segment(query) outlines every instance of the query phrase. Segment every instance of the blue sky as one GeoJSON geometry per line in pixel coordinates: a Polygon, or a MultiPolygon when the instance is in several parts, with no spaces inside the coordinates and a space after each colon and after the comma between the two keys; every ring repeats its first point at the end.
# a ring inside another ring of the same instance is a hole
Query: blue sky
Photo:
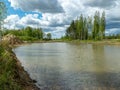
{"type": "Polygon", "coordinates": [[[23,28],[27,26],[30,26],[35,28],[39,27],[43,28],[43,31],[47,33],[49,32],[52,33],[53,37],[54,38],[58,38],[64,35],[65,33],[66,28],[69,26],[70,22],[78,17],[81,13],[85,16],[92,16],[96,10],[101,12],[104,11],[106,12],[106,22],[107,20],[106,34],[110,34],[112,33],[117,34],[115,33],[120,33],[120,14],[119,10],[120,6],[120,0],[4,0],[7,6],[8,10],[8,14],[5,20],[4,28],[5,27],[11,29],[16,29],[23,28]]]}

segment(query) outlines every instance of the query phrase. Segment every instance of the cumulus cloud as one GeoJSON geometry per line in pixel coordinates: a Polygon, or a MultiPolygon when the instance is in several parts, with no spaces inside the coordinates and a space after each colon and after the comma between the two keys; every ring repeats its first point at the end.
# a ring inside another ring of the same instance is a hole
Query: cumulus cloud
{"type": "Polygon", "coordinates": [[[13,15],[7,16],[7,18],[3,21],[5,22],[4,27],[11,29],[15,29],[14,28],[18,29],[23,28],[27,26],[31,26],[34,27],[40,23],[40,21],[37,17],[39,16],[36,14],[30,14],[26,15],[26,16],[21,18],[17,15],[13,15]]]}
{"type": "Polygon", "coordinates": [[[42,27],[43,29],[46,33],[50,32],[55,37],[59,37],[63,35],[64,35],[66,28],[69,26],[70,22],[80,16],[81,12],[84,16],[89,16],[94,15],[95,11],[101,11],[99,12],[105,11],[106,13],[106,20],[107,22],[106,33],[114,33],[119,32],[120,26],[120,14],[119,10],[120,6],[120,1],[118,0],[81,0],[28,0],[9,0],[10,3],[11,1],[11,6],[15,9],[21,8],[19,9],[26,11],[40,12],[42,13],[42,17],[40,19],[39,14],[27,14],[21,18],[20,19],[19,15],[12,15],[8,16],[5,20],[6,22],[5,27],[14,28],[19,28],[28,26],[35,27],[42,27]]]}
{"type": "Polygon", "coordinates": [[[59,14],[54,14],[54,15],[49,13],[45,13],[44,15],[43,13],[43,16],[41,20],[44,21],[45,21],[49,22],[49,26],[55,27],[58,26],[64,26],[65,24],[69,24],[69,15],[68,17],[65,13],[59,14]]]}
{"type": "Polygon", "coordinates": [[[38,14],[29,14],[19,20],[19,24],[20,24],[24,26],[28,26],[26,25],[30,26],[34,26],[32,27],[37,26],[40,24],[40,20],[38,18],[38,14]]]}
{"type": "Polygon", "coordinates": [[[84,4],[89,6],[94,7],[107,8],[108,9],[113,7],[116,6],[116,0],[86,0],[86,2],[84,2],[84,4]]]}
{"type": "Polygon", "coordinates": [[[16,25],[17,23],[20,19],[18,15],[9,15],[11,16],[7,16],[7,18],[3,21],[5,22],[4,27],[10,29],[16,28],[16,25]]]}
{"type": "Polygon", "coordinates": [[[57,0],[28,0],[30,1],[26,0],[8,0],[11,4],[12,7],[16,9],[20,8],[21,9],[25,11],[33,11],[47,13],[59,13],[63,12],[63,10],[61,6],[58,2],[57,0]]]}

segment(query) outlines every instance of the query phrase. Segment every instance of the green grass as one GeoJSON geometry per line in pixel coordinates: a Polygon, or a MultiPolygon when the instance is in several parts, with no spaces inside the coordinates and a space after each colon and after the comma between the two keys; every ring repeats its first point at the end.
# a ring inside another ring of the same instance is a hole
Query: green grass
{"type": "Polygon", "coordinates": [[[16,80],[15,77],[16,79],[16,61],[12,53],[12,49],[6,44],[8,43],[3,42],[1,43],[0,44],[0,90],[22,90],[22,89],[19,84],[16,80]]]}

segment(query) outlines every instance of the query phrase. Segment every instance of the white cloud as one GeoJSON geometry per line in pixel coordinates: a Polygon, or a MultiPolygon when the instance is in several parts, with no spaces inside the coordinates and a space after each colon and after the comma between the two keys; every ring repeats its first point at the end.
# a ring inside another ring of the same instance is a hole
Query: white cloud
{"type": "Polygon", "coordinates": [[[34,27],[41,22],[40,21],[38,18],[38,15],[36,14],[29,14],[21,18],[17,15],[11,15],[7,17],[4,21],[5,21],[4,27],[11,29],[18,28],[16,29],[22,28],[27,26],[31,26],[34,27]]]}
{"type": "Polygon", "coordinates": [[[11,29],[16,28],[16,24],[20,19],[18,15],[9,15],[11,16],[7,16],[7,18],[3,21],[5,22],[4,27],[7,27],[5,28],[11,29]]]}
{"type": "Polygon", "coordinates": [[[23,17],[21,18],[17,15],[11,15],[9,16],[4,20],[8,21],[8,24],[6,24],[6,27],[13,28],[17,28],[29,26],[36,27],[42,27],[45,32],[50,32],[56,37],[64,34],[67,25],[68,26],[72,20],[79,16],[80,16],[81,12],[84,16],[89,16],[94,15],[95,11],[97,10],[101,12],[104,11],[106,12],[106,18],[108,23],[107,24],[107,33],[112,32],[115,30],[117,32],[120,27],[120,14],[119,10],[120,6],[120,1],[118,0],[98,0],[100,1],[92,0],[28,0],[30,1],[24,0],[8,0],[11,2],[11,6],[17,9],[18,8],[19,8],[25,11],[33,11],[42,12],[42,16],[43,17],[39,18],[39,14],[27,14],[23,17]]]}
{"type": "Polygon", "coordinates": [[[23,25],[24,26],[30,26],[35,27],[36,25],[36,27],[40,24],[40,20],[38,18],[38,14],[29,14],[24,17],[20,19],[19,24],[23,25]]]}
{"type": "Polygon", "coordinates": [[[46,13],[44,14],[43,15],[43,16],[41,20],[44,21],[48,21],[49,22],[49,26],[55,27],[58,26],[62,26],[66,24],[69,24],[68,20],[69,22],[68,18],[69,20],[69,16],[68,16],[64,13],[58,14],[54,14],[46,13]]]}

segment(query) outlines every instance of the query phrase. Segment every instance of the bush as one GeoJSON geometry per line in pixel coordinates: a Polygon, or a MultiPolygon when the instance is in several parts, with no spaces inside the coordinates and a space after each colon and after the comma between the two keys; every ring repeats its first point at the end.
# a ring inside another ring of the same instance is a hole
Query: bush
{"type": "Polygon", "coordinates": [[[20,39],[24,41],[32,41],[37,40],[39,39],[27,36],[19,36],[20,39]]]}

